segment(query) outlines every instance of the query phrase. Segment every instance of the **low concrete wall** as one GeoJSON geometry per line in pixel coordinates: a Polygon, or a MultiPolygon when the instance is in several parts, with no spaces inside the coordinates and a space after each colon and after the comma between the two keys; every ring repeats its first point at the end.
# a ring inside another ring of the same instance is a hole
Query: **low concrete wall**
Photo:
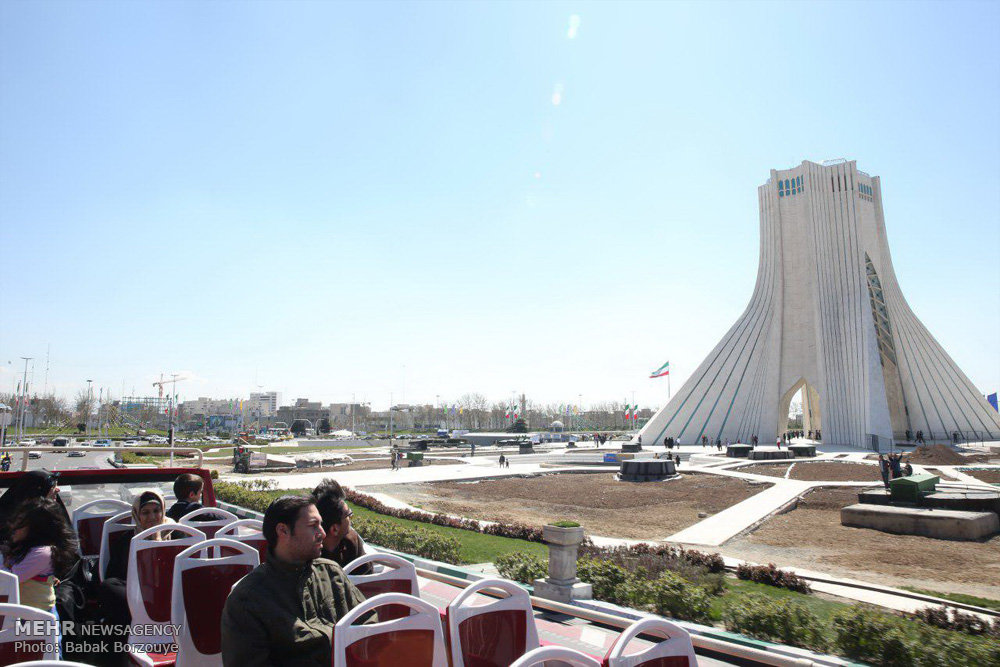
{"type": "Polygon", "coordinates": [[[918,535],[941,539],[966,540],[979,540],[1000,531],[1000,516],[991,512],[971,512],[865,504],[857,504],[841,509],[841,525],[873,529],[891,533],[918,535]]]}
{"type": "Polygon", "coordinates": [[[786,449],[776,450],[770,450],[754,449],[749,453],[748,458],[750,460],[771,460],[794,459],[794,453],[786,449]]]}

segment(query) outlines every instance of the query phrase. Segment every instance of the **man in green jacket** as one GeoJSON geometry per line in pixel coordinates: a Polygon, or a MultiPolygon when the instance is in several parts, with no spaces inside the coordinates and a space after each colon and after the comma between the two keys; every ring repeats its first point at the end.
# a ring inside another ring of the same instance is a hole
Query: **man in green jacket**
{"type": "Polygon", "coordinates": [[[319,557],[325,535],[319,513],[312,499],[298,496],[286,496],[275,500],[268,508],[263,519],[263,533],[268,543],[268,559],[238,583],[228,598],[222,614],[222,657],[224,666],[241,667],[294,665],[314,665],[327,667],[331,664],[333,630],[337,621],[365,599],[335,562],[319,557]]]}

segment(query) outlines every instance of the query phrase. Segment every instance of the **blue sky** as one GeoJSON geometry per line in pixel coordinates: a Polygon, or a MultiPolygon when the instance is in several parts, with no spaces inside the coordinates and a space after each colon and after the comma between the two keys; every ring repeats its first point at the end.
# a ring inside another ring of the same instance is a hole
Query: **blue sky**
{"type": "Polygon", "coordinates": [[[900,284],[915,312],[982,392],[1000,389],[1000,11],[996,3],[495,3],[8,3],[0,4],[0,233],[3,322],[0,326],[0,387],[8,391],[22,355],[37,357],[33,381],[42,388],[46,349],[51,349],[48,384],[69,397],[91,377],[100,386],[146,394],[161,372],[185,372],[181,397],[246,395],[258,387],[325,401],[428,402],[476,391],[501,401],[516,390],[541,403],[635,399],[653,408],[665,400],[666,382],[647,380],[649,371],[670,359],[675,392],[740,313],[751,295],[758,259],[757,189],[772,169],[845,156],[882,180],[888,235],[900,284]]]}

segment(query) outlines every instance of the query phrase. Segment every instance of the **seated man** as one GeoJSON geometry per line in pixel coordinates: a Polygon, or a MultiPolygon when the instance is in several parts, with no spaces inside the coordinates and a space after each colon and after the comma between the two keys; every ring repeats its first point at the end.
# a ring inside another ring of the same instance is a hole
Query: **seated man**
{"type": "Polygon", "coordinates": [[[223,665],[234,667],[254,666],[309,665],[328,667],[332,661],[332,632],[337,621],[364,600],[364,596],[348,580],[339,565],[320,556],[325,535],[320,514],[311,498],[285,495],[271,503],[263,517],[263,533],[268,544],[268,559],[239,582],[226,601],[221,621],[223,665]]]}
{"type": "MultiPolygon", "coordinates": [[[[322,518],[322,526],[326,534],[323,544],[322,557],[335,561],[343,568],[356,559],[365,554],[363,540],[351,525],[350,518],[354,512],[345,504],[345,492],[336,480],[326,479],[312,491],[312,497],[322,518]]],[[[373,569],[370,563],[351,573],[362,575],[371,573],[373,569]]]]}

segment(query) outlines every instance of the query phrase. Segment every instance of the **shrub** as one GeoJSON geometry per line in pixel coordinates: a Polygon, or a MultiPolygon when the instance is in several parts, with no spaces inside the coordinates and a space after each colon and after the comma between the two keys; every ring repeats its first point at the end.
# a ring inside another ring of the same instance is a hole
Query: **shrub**
{"type": "Polygon", "coordinates": [[[860,607],[836,614],[833,618],[834,638],[836,647],[848,658],[863,660],[874,665],[889,666],[913,664],[913,658],[903,632],[896,621],[887,615],[878,613],[860,607]]]}
{"type": "Polygon", "coordinates": [[[424,529],[403,527],[388,521],[360,518],[353,523],[355,529],[366,541],[379,546],[430,559],[455,564],[461,562],[460,553],[460,542],[455,538],[442,535],[424,529]]]}
{"type": "Polygon", "coordinates": [[[564,528],[573,528],[581,526],[577,521],[561,520],[550,523],[550,525],[557,527],[564,528]]]}
{"type": "Polygon", "coordinates": [[[811,589],[806,581],[792,572],[777,568],[774,564],[762,565],[753,565],[742,563],[737,567],[736,574],[739,579],[749,580],[754,582],[782,588],[802,593],[810,593],[811,589]]]}
{"type": "Polygon", "coordinates": [[[771,640],[790,645],[821,650],[825,647],[824,625],[818,616],[802,604],[786,599],[776,599],[760,593],[751,593],[734,598],[729,601],[723,612],[723,621],[727,630],[744,634],[757,638],[771,640]]]}
{"type": "Polygon", "coordinates": [[[713,595],[722,595],[725,591],[722,559],[716,554],[708,555],[669,546],[653,546],[641,544],[626,547],[604,548],[595,547],[591,544],[581,545],[581,563],[588,560],[600,561],[612,563],[627,572],[635,574],[646,580],[654,580],[666,571],[670,571],[691,582],[700,586],[713,595]]]}
{"type": "Polygon", "coordinates": [[[592,585],[595,598],[616,604],[627,605],[634,601],[631,591],[621,588],[633,579],[639,579],[623,568],[610,561],[586,558],[578,560],[577,567],[577,576],[583,581],[592,585]]]}
{"type": "Polygon", "coordinates": [[[948,630],[956,630],[972,635],[994,635],[1000,637],[1000,619],[992,623],[974,614],[968,614],[952,608],[934,607],[926,607],[916,613],[917,618],[929,625],[948,630]]]}
{"type": "Polygon", "coordinates": [[[687,581],[670,571],[665,571],[654,581],[643,586],[648,596],[648,603],[655,613],[680,619],[695,621],[708,621],[711,604],[710,595],[701,587],[692,585],[687,581]]]}
{"type": "Polygon", "coordinates": [[[219,474],[218,470],[214,469],[213,468],[210,472],[210,479],[215,480],[219,479],[219,474]]]}
{"type": "Polygon", "coordinates": [[[544,578],[547,574],[547,562],[539,557],[522,552],[511,552],[497,557],[494,561],[499,573],[502,577],[530,585],[535,579],[544,578]]]}

